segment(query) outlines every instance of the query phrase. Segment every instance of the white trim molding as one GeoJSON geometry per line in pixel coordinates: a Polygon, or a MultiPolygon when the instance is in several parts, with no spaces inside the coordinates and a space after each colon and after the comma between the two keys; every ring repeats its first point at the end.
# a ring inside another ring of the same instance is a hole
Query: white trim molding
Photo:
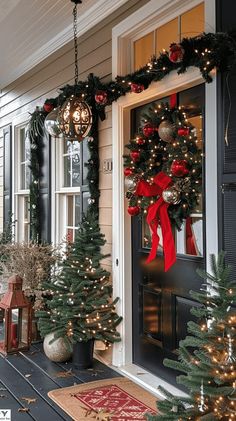
{"type": "MultiPolygon", "coordinates": [[[[123,318],[123,322],[119,327],[122,340],[113,346],[113,365],[127,373],[125,367],[132,366],[132,284],[131,253],[131,221],[125,209],[127,205],[124,193],[123,157],[124,151],[124,145],[129,142],[130,130],[130,113],[131,109],[175,92],[192,87],[204,82],[197,68],[189,68],[186,73],[179,75],[174,71],[162,80],[151,84],[149,88],[138,95],[133,93],[128,94],[112,104],[113,171],[113,237],[112,241],[113,247],[113,258],[112,267],[114,296],[119,296],[120,300],[117,310],[123,318]]],[[[113,30],[112,44],[113,48],[112,55],[113,60],[112,65],[113,78],[118,74],[125,74],[132,71],[131,56],[132,44],[134,40],[148,32],[172,19],[178,15],[202,2],[202,0],[175,0],[171,1],[161,0],[151,0],[150,2],[116,26],[113,30]]],[[[216,152],[217,148],[216,141],[216,79],[213,73],[213,82],[206,86],[206,128],[205,132],[206,152],[206,220],[207,234],[206,253],[216,253],[218,248],[217,239],[217,200],[215,175],[217,168],[216,152]]],[[[205,0],[205,9],[206,31],[214,32],[215,24],[215,0],[205,0]]]]}

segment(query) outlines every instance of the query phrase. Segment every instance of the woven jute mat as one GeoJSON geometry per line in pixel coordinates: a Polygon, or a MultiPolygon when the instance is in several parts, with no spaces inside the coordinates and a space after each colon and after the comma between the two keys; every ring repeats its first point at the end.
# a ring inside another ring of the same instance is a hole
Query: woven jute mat
{"type": "Polygon", "coordinates": [[[150,393],[127,378],[118,377],[109,379],[96,381],[59,389],[52,391],[48,393],[49,397],[69,415],[75,421],[87,421],[91,420],[108,421],[142,421],[146,420],[145,414],[148,413],[156,414],[156,402],[157,398],[150,393]]]}

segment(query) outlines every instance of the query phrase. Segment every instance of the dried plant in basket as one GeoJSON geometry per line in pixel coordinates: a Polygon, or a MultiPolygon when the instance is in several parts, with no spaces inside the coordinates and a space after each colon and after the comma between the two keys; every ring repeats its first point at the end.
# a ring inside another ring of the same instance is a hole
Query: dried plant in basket
{"type": "Polygon", "coordinates": [[[2,284],[6,283],[9,276],[16,274],[22,277],[23,281],[23,288],[27,296],[30,297],[34,305],[35,311],[41,304],[42,293],[41,286],[43,282],[48,280],[53,275],[55,268],[55,264],[57,260],[57,250],[51,245],[45,244],[39,244],[30,242],[28,243],[12,243],[0,245],[0,271],[2,275],[2,284]]]}

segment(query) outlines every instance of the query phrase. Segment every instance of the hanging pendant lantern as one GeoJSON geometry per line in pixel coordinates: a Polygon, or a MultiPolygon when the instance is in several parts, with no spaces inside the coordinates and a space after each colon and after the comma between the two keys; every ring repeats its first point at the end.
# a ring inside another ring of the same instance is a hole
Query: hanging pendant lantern
{"type": "Polygon", "coordinates": [[[90,106],[84,101],[82,101],[77,97],[73,95],[65,101],[61,108],[59,120],[60,122],[60,128],[66,140],[73,141],[78,140],[79,142],[83,140],[89,133],[91,128],[92,122],[92,112],[90,106]]]}
{"type": "MultiPolygon", "coordinates": [[[[82,94],[80,98],[75,95],[71,95],[64,103],[61,108],[59,119],[60,123],[60,128],[66,140],[72,141],[81,141],[89,134],[92,124],[92,113],[91,109],[84,99],[82,94]]],[[[75,66],[75,87],[78,83],[78,55],[77,32],[77,4],[82,3],[82,0],[71,0],[75,5],[73,9],[73,18],[74,40],[75,66]]]]}

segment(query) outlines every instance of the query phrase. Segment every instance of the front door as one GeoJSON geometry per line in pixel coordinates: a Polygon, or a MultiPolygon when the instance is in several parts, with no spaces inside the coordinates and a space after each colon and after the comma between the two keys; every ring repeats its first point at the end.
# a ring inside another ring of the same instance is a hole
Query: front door
{"type": "MultiPolygon", "coordinates": [[[[166,274],[163,269],[163,258],[160,250],[156,259],[149,264],[145,262],[150,249],[150,233],[149,228],[144,218],[132,217],[132,279],[133,319],[133,363],[143,367],[152,373],[163,378],[171,383],[175,384],[176,373],[163,366],[163,358],[176,358],[176,351],[179,341],[187,335],[186,324],[191,319],[190,308],[198,304],[192,300],[189,293],[190,290],[198,290],[202,282],[196,273],[196,268],[204,268],[205,264],[204,243],[204,199],[201,204],[194,212],[188,222],[191,221],[191,226],[183,226],[182,232],[175,232],[175,243],[177,255],[177,262],[166,274]],[[188,248],[186,238],[190,231],[195,245],[194,252],[188,248]]],[[[183,106],[189,120],[196,129],[199,147],[203,148],[205,88],[203,84],[178,93],[177,98],[178,105],[183,106]]],[[[132,111],[133,136],[137,132],[142,114],[151,106],[147,104],[132,111]]],[[[165,102],[170,98],[165,98],[161,100],[165,102]]],[[[204,197],[204,191],[201,196],[204,197]]]]}

